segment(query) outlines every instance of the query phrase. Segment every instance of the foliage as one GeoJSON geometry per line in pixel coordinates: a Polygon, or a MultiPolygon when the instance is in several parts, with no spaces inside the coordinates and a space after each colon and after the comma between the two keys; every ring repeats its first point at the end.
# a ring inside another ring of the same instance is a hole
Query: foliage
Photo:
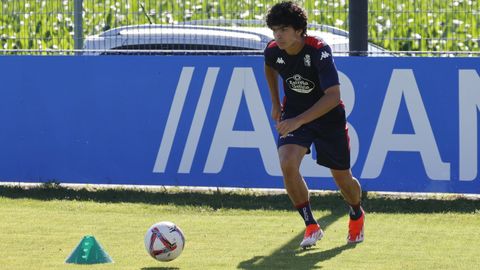
{"type": "MultiPolygon", "coordinates": [[[[419,1],[415,0],[369,0],[369,40],[391,51],[479,51],[480,5],[478,0],[419,1]]],[[[84,36],[96,34],[115,27],[134,24],[159,23],[180,23],[191,20],[210,19],[235,19],[262,20],[269,7],[277,1],[270,0],[241,0],[237,1],[219,0],[157,0],[84,0],[83,9],[84,22],[83,26],[84,36]]],[[[72,50],[74,46],[73,34],[74,28],[74,0],[1,0],[0,13],[0,49],[57,50],[72,50]]],[[[308,11],[310,21],[334,26],[348,31],[348,0],[302,0],[298,2],[308,11]]]]}

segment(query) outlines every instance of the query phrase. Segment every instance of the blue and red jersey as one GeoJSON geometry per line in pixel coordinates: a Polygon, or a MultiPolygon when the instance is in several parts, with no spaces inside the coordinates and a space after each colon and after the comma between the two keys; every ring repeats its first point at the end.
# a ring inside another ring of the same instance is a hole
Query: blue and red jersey
{"type": "MultiPolygon", "coordinates": [[[[324,95],[324,91],[330,87],[335,85],[339,85],[338,73],[332,55],[331,48],[322,40],[315,37],[308,36],[304,38],[305,44],[301,51],[295,55],[288,55],[285,50],[280,49],[274,40],[270,42],[264,51],[265,63],[278,72],[282,79],[284,88],[284,99],[283,108],[286,118],[293,117],[302,113],[311,107],[324,95]]],[[[329,112],[318,119],[320,122],[341,121],[345,121],[345,116],[343,104],[341,103],[329,112]]]]}

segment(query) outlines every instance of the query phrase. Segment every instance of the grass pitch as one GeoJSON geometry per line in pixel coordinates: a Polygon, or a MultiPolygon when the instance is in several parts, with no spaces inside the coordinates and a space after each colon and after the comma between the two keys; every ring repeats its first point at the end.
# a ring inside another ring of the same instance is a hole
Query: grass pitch
{"type": "Polygon", "coordinates": [[[364,205],[367,212],[365,242],[357,245],[346,245],[347,207],[337,194],[313,194],[312,201],[315,215],[327,234],[314,248],[304,251],[298,248],[304,226],[297,212],[293,210],[286,195],[261,194],[247,191],[241,192],[217,192],[197,193],[182,191],[95,189],[74,189],[55,186],[29,187],[0,186],[0,264],[2,269],[133,269],[149,270],[170,269],[352,269],[475,269],[480,263],[478,252],[480,217],[480,200],[456,198],[434,198],[420,199],[398,198],[394,199],[370,195],[365,196],[364,205]],[[148,255],[143,245],[144,234],[150,225],[163,220],[173,221],[181,227],[186,236],[186,247],[179,259],[166,263],[157,262],[148,255]],[[94,235],[114,261],[114,264],[82,265],[64,264],[65,260],[84,235],[94,235]]]}

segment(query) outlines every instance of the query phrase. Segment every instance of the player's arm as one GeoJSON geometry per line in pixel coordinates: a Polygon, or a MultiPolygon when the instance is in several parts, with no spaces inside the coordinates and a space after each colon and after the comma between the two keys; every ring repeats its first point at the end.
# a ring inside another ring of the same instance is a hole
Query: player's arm
{"type": "Polygon", "coordinates": [[[265,76],[269,87],[270,95],[272,103],[272,108],[271,115],[272,119],[278,122],[280,121],[281,111],[281,107],[279,95],[278,78],[278,72],[274,69],[266,64],[265,63],[264,68],[265,76]]]}
{"type": "Polygon", "coordinates": [[[311,107],[306,111],[296,117],[298,121],[300,126],[307,123],[312,121],[322,116],[327,113],[334,108],[340,103],[340,89],[339,85],[334,85],[324,90],[324,95],[311,107]]]}
{"type": "Polygon", "coordinates": [[[340,90],[338,72],[332,58],[332,52],[329,46],[321,47],[321,54],[319,51],[319,55],[323,55],[325,53],[328,57],[322,57],[315,63],[318,69],[318,74],[324,94],[315,104],[306,111],[296,117],[299,125],[300,126],[316,119],[324,115],[341,103],[340,94],[340,90]]]}
{"type": "Polygon", "coordinates": [[[301,126],[318,118],[322,116],[327,113],[334,108],[340,103],[340,89],[339,85],[334,85],[324,90],[324,94],[314,105],[304,112],[296,117],[287,119],[277,124],[277,130],[279,134],[284,135],[297,129],[301,126]]]}
{"type": "Polygon", "coordinates": [[[332,53],[329,46],[325,46],[321,50],[318,55],[322,55],[322,51],[328,57],[322,57],[315,62],[319,72],[318,76],[322,85],[324,95],[311,107],[301,114],[293,118],[287,119],[281,122],[277,126],[277,130],[282,136],[297,129],[301,126],[318,118],[324,115],[337,106],[341,102],[340,97],[340,91],[338,74],[331,55],[332,53]]]}

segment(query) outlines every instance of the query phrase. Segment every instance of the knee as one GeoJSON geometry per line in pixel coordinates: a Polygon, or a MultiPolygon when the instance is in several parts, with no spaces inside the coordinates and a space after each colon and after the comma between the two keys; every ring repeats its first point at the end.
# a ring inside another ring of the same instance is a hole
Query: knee
{"type": "Polygon", "coordinates": [[[290,158],[282,158],[280,162],[282,172],[285,177],[287,177],[291,175],[298,174],[299,172],[299,165],[294,159],[290,158]]]}
{"type": "Polygon", "coordinates": [[[341,188],[345,188],[351,185],[354,180],[350,170],[338,171],[336,171],[332,170],[332,175],[337,185],[341,188]]]}

